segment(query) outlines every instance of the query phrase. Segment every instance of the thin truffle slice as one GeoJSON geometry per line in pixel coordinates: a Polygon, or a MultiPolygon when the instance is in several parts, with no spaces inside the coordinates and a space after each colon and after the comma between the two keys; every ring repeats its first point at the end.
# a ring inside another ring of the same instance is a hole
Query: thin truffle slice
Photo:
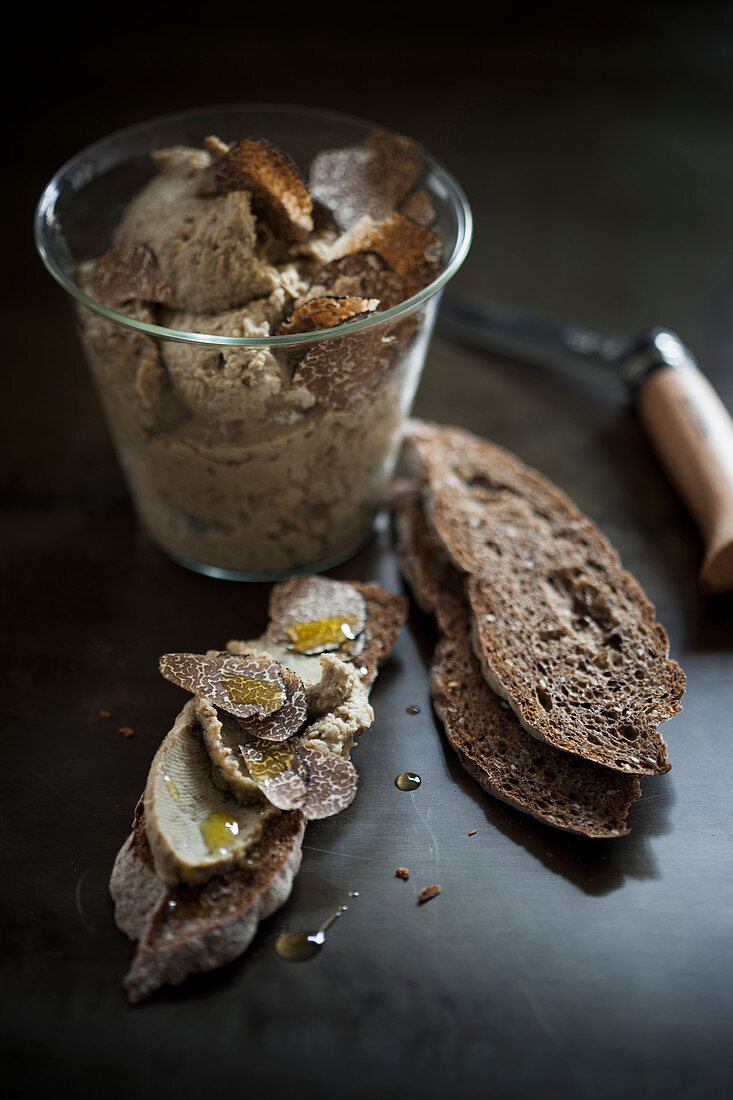
{"type": "Polygon", "coordinates": [[[151,250],[140,244],[117,244],[106,253],[96,262],[93,284],[93,292],[100,301],[113,305],[118,305],[131,300],[165,303],[172,300],[172,290],[164,278],[151,250]]]}
{"type": "Polygon", "coordinates": [[[281,323],[279,333],[285,335],[295,335],[335,327],[362,316],[375,312],[379,304],[379,300],[375,298],[366,298],[359,296],[325,296],[311,297],[296,307],[288,318],[281,323]]]}
{"type": "Polygon", "coordinates": [[[353,253],[325,263],[315,272],[307,298],[319,296],[326,292],[340,296],[360,296],[367,299],[377,299],[382,312],[400,303],[406,296],[404,283],[398,274],[375,252],[363,251],[353,253]]]}
{"type": "Polygon", "coordinates": [[[301,811],[308,820],[322,819],[338,814],[348,807],[355,798],[358,784],[358,774],[350,760],[340,757],[327,749],[318,745],[306,743],[298,746],[298,753],[304,761],[308,771],[306,799],[301,811]]]}
{"type": "Polygon", "coordinates": [[[407,434],[405,451],[410,467],[424,479],[429,520],[454,564],[466,573],[475,651],[489,686],[508,701],[527,730],[540,740],[613,769],[640,774],[662,774],[671,767],[657,725],[680,712],[685,674],[668,656],[669,642],[649,600],[596,526],[556,486],[501,448],[461,430],[415,422],[407,434]]]}
{"type": "MultiPolygon", "coordinates": [[[[292,381],[308,389],[320,404],[330,409],[345,410],[361,406],[372,400],[385,384],[394,366],[395,336],[378,326],[370,330],[342,336],[338,341],[324,340],[310,347],[296,365],[292,381]]],[[[353,318],[366,317],[372,314],[363,314],[353,318]]]]}
{"type": "Polygon", "coordinates": [[[286,701],[280,709],[268,715],[239,719],[239,725],[246,735],[278,742],[286,740],[299,732],[307,720],[308,704],[304,684],[296,672],[281,666],[280,671],[285,687],[286,701]]]}
{"type": "Polygon", "coordinates": [[[265,140],[242,139],[215,159],[213,168],[218,190],[222,192],[245,190],[251,193],[253,209],[268,222],[279,235],[288,240],[303,242],[313,230],[312,201],[295,163],[279,149],[265,140]]]}
{"type": "Polygon", "coordinates": [[[312,196],[330,209],[337,224],[342,229],[346,229],[365,215],[377,220],[388,216],[415,185],[422,174],[424,166],[423,155],[419,145],[410,138],[381,130],[375,130],[360,143],[339,149],[325,150],[317,154],[312,161],[309,174],[309,190],[312,196]]]}
{"type": "Polygon", "coordinates": [[[351,656],[357,655],[364,646],[364,632],[367,620],[367,606],[364,597],[352,584],[318,576],[310,576],[283,581],[272,588],[268,611],[270,619],[268,636],[298,653],[312,655],[328,652],[337,652],[351,656]]]}
{"type": "Polygon", "coordinates": [[[356,769],[350,761],[318,745],[295,741],[276,746],[260,741],[252,740],[241,747],[242,755],[253,780],[272,804],[283,809],[299,809],[308,820],[322,819],[339,813],[353,801],[357,791],[358,777],[356,769]]]}
{"type": "Polygon", "coordinates": [[[279,665],[267,658],[222,655],[209,657],[195,654],[165,654],[160,659],[160,671],[165,678],[196,695],[210,700],[223,710],[239,718],[270,715],[281,708],[287,700],[285,685],[279,665]]]}
{"type": "Polygon", "coordinates": [[[471,646],[470,611],[464,595],[462,576],[452,565],[425,518],[420,492],[414,487],[403,487],[393,500],[400,566],[417,602],[424,612],[436,615],[439,637],[431,668],[431,686],[434,705],[448,739],[465,769],[489,794],[553,827],[593,838],[620,837],[630,831],[625,820],[630,806],[641,794],[637,777],[621,774],[534,739],[522,726],[510,708],[488,687],[471,646]]]}
{"type": "Polygon", "coordinates": [[[307,767],[295,744],[291,742],[276,745],[255,739],[240,745],[240,752],[245,766],[252,781],[273,805],[283,810],[299,809],[304,805],[307,795],[307,767]]]}
{"type": "Polygon", "coordinates": [[[396,212],[379,222],[364,217],[334,244],[332,259],[337,259],[355,252],[372,251],[377,253],[401,278],[405,286],[406,296],[411,297],[434,280],[439,272],[442,258],[442,244],[439,237],[428,228],[396,212]]]}

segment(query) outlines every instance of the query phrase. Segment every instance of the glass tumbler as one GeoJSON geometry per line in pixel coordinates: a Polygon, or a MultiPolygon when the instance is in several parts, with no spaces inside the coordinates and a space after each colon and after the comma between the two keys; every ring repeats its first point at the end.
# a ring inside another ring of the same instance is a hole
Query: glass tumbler
{"type": "Polygon", "coordinates": [[[263,138],[288,154],[303,174],[317,152],[354,145],[380,127],[364,120],[305,108],[262,105],[234,105],[186,112],[147,121],[102,139],[67,162],[47,184],[36,210],[35,239],[46,268],[71,297],[80,338],[139,522],[155,544],[180,564],[210,575],[241,580],[270,580],[327,569],[353,556],[369,538],[377,512],[383,506],[426,355],[442,290],[468,254],[472,231],[471,212],[459,184],[426,151],[422,187],[428,192],[435,216],[431,229],[442,242],[442,266],[433,281],[399,304],[334,327],[294,334],[254,335],[212,315],[211,324],[182,311],[159,311],[144,301],[128,304],[124,313],[98,298],[84,271],[110,248],[115,229],[129,204],[156,172],[151,153],[180,146],[201,149],[208,134],[233,143],[244,137],[263,138]]]}

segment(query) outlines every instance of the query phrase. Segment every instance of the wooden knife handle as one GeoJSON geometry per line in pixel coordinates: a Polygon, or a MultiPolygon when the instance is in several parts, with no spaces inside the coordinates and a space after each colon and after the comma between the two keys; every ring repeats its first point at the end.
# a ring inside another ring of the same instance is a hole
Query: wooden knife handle
{"type": "Polygon", "coordinates": [[[733,420],[711,385],[692,362],[674,366],[663,365],[652,371],[641,383],[637,396],[638,410],[655,450],[701,531],[705,546],[705,554],[699,577],[701,590],[712,595],[733,589],[733,420]]]}

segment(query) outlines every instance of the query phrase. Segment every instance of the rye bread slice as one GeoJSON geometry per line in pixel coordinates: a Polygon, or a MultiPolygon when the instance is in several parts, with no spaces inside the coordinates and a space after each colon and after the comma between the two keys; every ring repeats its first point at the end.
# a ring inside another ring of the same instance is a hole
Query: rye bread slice
{"type": "Polygon", "coordinates": [[[362,682],[369,691],[376,680],[378,671],[391,654],[396,644],[399,633],[407,618],[408,604],[404,597],[394,594],[375,582],[350,582],[364,597],[367,607],[367,618],[364,649],[354,661],[362,670],[362,682]]]}
{"type": "Polygon", "coordinates": [[[537,740],[528,734],[509,707],[487,685],[471,646],[470,611],[464,595],[462,577],[448,560],[427,523],[419,489],[402,487],[392,502],[401,569],[420,608],[436,617],[439,637],[431,665],[431,686],[434,706],[449,741],[466,771],[491,795],[553,827],[592,838],[614,838],[629,832],[625,819],[631,803],[641,795],[638,778],[605,768],[537,740]]]}
{"type": "Polygon", "coordinates": [[[300,812],[281,813],[269,821],[251,853],[253,872],[238,870],[196,886],[166,887],[155,874],[152,855],[146,836],[143,800],[137,805],[133,830],[115,861],[110,883],[118,927],[138,942],[134,961],[123,982],[130,1004],[142,1002],[163,985],[179,985],[191,974],[213,970],[241,956],[254,937],[259,923],[274,912],[288,899],[300,862],[305,820],[300,812]]]}
{"type": "Polygon", "coordinates": [[[405,455],[411,468],[423,480],[428,518],[452,562],[467,575],[466,588],[472,614],[473,646],[489,686],[509,702],[526,729],[540,740],[616,770],[640,774],[661,774],[671,767],[657,725],[680,712],[685,674],[668,656],[669,640],[639,584],[621,565],[617,554],[595,525],[560,490],[509,452],[460,429],[413,421],[405,438],[405,455]]]}

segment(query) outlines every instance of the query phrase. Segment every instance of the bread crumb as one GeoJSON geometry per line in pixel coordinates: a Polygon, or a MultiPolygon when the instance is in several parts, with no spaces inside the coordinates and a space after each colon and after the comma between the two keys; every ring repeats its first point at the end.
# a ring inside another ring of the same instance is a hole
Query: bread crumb
{"type": "Polygon", "coordinates": [[[440,885],[436,884],[423,888],[418,895],[417,904],[421,905],[432,899],[440,894],[442,889],[440,885]]]}
{"type": "Polygon", "coordinates": [[[134,736],[134,730],[128,726],[118,728],[118,732],[122,734],[126,738],[130,738],[134,736]]]}
{"type": "Polygon", "coordinates": [[[470,837],[477,834],[478,830],[476,829],[474,829],[468,832],[468,836],[470,837]]]}
{"type": "Polygon", "coordinates": [[[408,868],[404,867],[398,867],[395,873],[395,877],[397,877],[404,881],[408,881],[410,876],[410,872],[408,868]]]}
{"type": "Polygon", "coordinates": [[[99,717],[104,719],[108,719],[112,716],[110,712],[102,708],[99,712],[99,717]]]}

